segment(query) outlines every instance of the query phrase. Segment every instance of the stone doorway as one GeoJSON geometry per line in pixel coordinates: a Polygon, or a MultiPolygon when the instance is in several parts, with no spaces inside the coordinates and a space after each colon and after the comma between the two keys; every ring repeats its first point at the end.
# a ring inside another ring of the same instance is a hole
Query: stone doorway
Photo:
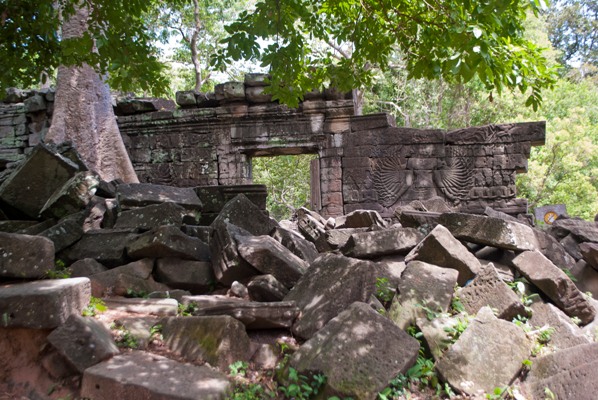
{"type": "Polygon", "coordinates": [[[250,158],[250,178],[252,183],[266,185],[268,189],[268,199],[267,208],[271,216],[277,219],[289,219],[297,208],[304,206],[316,211],[322,202],[319,187],[319,159],[316,153],[285,154],[265,154],[255,155],[250,158]]]}

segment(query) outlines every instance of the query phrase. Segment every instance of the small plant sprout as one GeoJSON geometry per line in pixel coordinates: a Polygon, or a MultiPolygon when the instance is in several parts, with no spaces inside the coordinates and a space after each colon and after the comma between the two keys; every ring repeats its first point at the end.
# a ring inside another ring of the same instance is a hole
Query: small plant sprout
{"type": "Polygon", "coordinates": [[[91,317],[95,316],[99,313],[103,312],[107,310],[107,307],[102,299],[95,297],[91,296],[89,304],[82,310],[82,315],[85,316],[91,317]]]}

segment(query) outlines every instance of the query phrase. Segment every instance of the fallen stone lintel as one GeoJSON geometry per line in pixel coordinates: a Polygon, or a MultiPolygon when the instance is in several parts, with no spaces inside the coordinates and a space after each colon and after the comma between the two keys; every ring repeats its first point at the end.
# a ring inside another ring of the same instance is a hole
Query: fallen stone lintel
{"type": "Polygon", "coordinates": [[[294,301],[273,302],[265,303],[237,300],[221,296],[183,296],[181,303],[187,306],[193,304],[198,308],[191,313],[196,316],[229,315],[239,320],[249,329],[264,329],[287,328],[291,327],[300,310],[294,301]]]}

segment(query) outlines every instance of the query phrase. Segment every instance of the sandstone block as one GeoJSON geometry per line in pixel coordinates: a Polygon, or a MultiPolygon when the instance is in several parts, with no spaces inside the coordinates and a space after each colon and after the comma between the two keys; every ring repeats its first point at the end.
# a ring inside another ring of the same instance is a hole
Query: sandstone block
{"type": "Polygon", "coordinates": [[[79,260],[74,263],[68,268],[73,278],[78,277],[88,277],[98,273],[107,271],[107,268],[100,263],[95,260],[90,258],[79,260]]]}
{"type": "Polygon", "coordinates": [[[114,342],[109,331],[104,326],[101,322],[89,317],[82,317],[78,315],[71,315],[64,324],[55,329],[48,337],[48,341],[57,349],[59,353],[69,361],[79,373],[83,373],[84,370],[119,353],[119,349],[114,342]]]}
{"type": "Polygon", "coordinates": [[[122,208],[131,208],[140,207],[167,202],[171,202],[177,204],[190,211],[200,211],[203,205],[192,188],[183,188],[145,183],[139,184],[121,184],[117,186],[117,200],[122,208]]]}
{"type": "Polygon", "coordinates": [[[168,225],[180,226],[183,222],[183,217],[188,213],[184,208],[177,204],[169,202],[151,205],[136,209],[124,211],[118,216],[114,229],[121,229],[125,228],[133,229],[138,228],[143,230],[147,230],[161,226],[168,225]]]}
{"type": "Polygon", "coordinates": [[[228,316],[205,316],[201,317],[172,317],[161,320],[162,332],[166,346],[179,355],[192,362],[204,361],[224,372],[228,372],[228,366],[237,361],[246,361],[249,356],[250,341],[243,324],[235,318],[228,316]]]}
{"type": "Polygon", "coordinates": [[[52,218],[59,219],[71,214],[77,213],[85,208],[93,196],[94,190],[100,180],[98,176],[88,171],[78,172],[59,189],[54,192],[46,202],[40,212],[44,218],[52,218]]]}
{"type": "Polygon", "coordinates": [[[522,251],[539,249],[539,245],[535,236],[533,229],[528,226],[519,223],[507,221],[500,219],[470,214],[454,213],[447,213],[440,216],[439,223],[444,226],[458,239],[480,244],[496,247],[508,250],[518,250],[522,251]]]}
{"type": "Polygon", "coordinates": [[[494,388],[508,386],[522,368],[522,362],[530,355],[531,342],[526,336],[522,329],[512,323],[496,318],[489,307],[483,307],[456,342],[445,354],[437,364],[437,371],[450,385],[460,392],[470,395],[479,395],[484,392],[491,394],[494,388]]]}
{"type": "Polygon", "coordinates": [[[265,329],[290,328],[300,311],[295,302],[291,301],[276,302],[264,303],[240,300],[241,299],[216,296],[185,296],[181,299],[181,303],[185,305],[194,304],[196,308],[192,315],[199,316],[230,315],[243,323],[247,329],[265,329]]]}
{"type": "Polygon", "coordinates": [[[598,368],[598,343],[592,343],[577,346],[558,351],[536,359],[533,363],[522,391],[532,400],[544,400],[547,396],[546,388],[550,391],[556,399],[594,399],[598,388],[597,372],[598,368]]]}
{"type": "Polygon", "coordinates": [[[518,315],[527,315],[525,307],[518,297],[505,282],[503,282],[493,264],[489,263],[483,267],[471,283],[459,290],[458,295],[467,313],[474,315],[483,307],[488,306],[495,310],[497,317],[505,320],[510,321],[518,315]]]}
{"type": "Polygon", "coordinates": [[[587,263],[589,265],[598,271],[598,243],[591,243],[587,242],[579,244],[579,249],[583,258],[587,263]]]}
{"type": "Polygon", "coordinates": [[[40,236],[50,239],[54,244],[55,252],[57,253],[72,245],[82,237],[83,233],[83,224],[79,215],[75,214],[75,215],[64,218],[54,225],[38,234],[40,236]]]}
{"type": "Polygon", "coordinates": [[[178,309],[178,301],[173,298],[133,298],[112,297],[104,299],[106,306],[111,310],[123,311],[128,313],[147,314],[166,317],[167,316],[173,316],[177,315],[178,309]]]}
{"type": "Polygon", "coordinates": [[[560,350],[579,345],[589,343],[589,340],[578,326],[572,323],[570,319],[560,310],[551,304],[539,301],[529,306],[532,310],[532,316],[529,320],[530,324],[535,327],[542,327],[546,326],[555,329],[550,336],[550,340],[548,344],[552,349],[560,350]]]}
{"type": "Polygon", "coordinates": [[[481,265],[474,255],[470,253],[466,247],[460,242],[442,225],[437,225],[405,258],[405,262],[416,260],[436,265],[441,267],[454,269],[458,271],[459,276],[458,281],[459,285],[463,286],[479,272],[481,265]]]}
{"type": "Polygon", "coordinates": [[[92,295],[96,297],[101,297],[112,294],[117,295],[124,296],[130,293],[148,293],[160,290],[168,290],[167,286],[158,283],[154,281],[151,274],[153,269],[154,263],[154,259],[143,259],[128,264],[105,271],[93,274],[89,276],[91,283],[92,295]]]}
{"type": "Polygon", "coordinates": [[[558,307],[571,317],[578,317],[584,325],[592,321],[596,315],[596,311],[571,280],[564,272],[557,267],[538,251],[527,251],[520,254],[513,259],[512,263],[519,271],[523,275],[553,302],[558,307]]]}
{"type": "Polygon", "coordinates": [[[226,376],[205,366],[196,366],[177,362],[164,357],[140,351],[134,351],[130,353],[120,355],[87,369],[83,376],[81,391],[81,397],[97,400],[132,399],[161,400],[193,400],[197,399],[214,400],[223,400],[227,398],[230,384],[226,376]]]}
{"type": "Polygon", "coordinates": [[[141,235],[129,243],[126,248],[128,256],[134,259],[149,257],[150,258],[165,258],[170,257],[186,259],[198,261],[210,261],[210,255],[209,246],[200,240],[196,238],[184,234],[178,227],[167,225],[155,228],[141,235]]]}
{"type": "Polygon", "coordinates": [[[598,224],[595,222],[576,219],[557,219],[551,227],[551,233],[555,235],[558,238],[563,238],[569,234],[572,234],[578,242],[598,242],[598,224]]]}
{"type": "Polygon", "coordinates": [[[372,226],[376,226],[384,228],[387,225],[378,212],[373,210],[355,210],[343,216],[336,218],[336,223],[335,228],[339,229],[346,228],[368,228],[372,226]]]}
{"type": "Polygon", "coordinates": [[[345,246],[341,250],[347,257],[364,258],[373,258],[386,255],[401,254],[406,254],[411,250],[423,239],[424,235],[414,228],[393,228],[377,231],[356,233],[351,235],[345,246]]]}
{"type": "Polygon", "coordinates": [[[239,238],[252,235],[247,231],[225,221],[217,223],[214,227],[210,241],[210,246],[212,258],[212,265],[216,279],[223,284],[229,286],[235,281],[241,281],[255,275],[260,273],[239,255],[237,244],[239,238]]]}
{"type": "Polygon", "coordinates": [[[331,320],[317,333],[294,353],[288,365],[303,374],[322,373],[328,378],[321,394],[325,398],[336,395],[342,398],[350,397],[358,399],[373,399],[398,373],[405,373],[415,362],[419,348],[419,343],[387,319],[376,312],[368,304],[356,302],[350,305],[347,309],[331,320]]]}
{"type": "Polygon", "coordinates": [[[264,274],[271,274],[280,282],[288,288],[292,288],[306,271],[309,265],[304,261],[295,255],[289,250],[270,236],[239,236],[237,239],[237,248],[240,255],[251,265],[256,269],[264,274]]]}
{"type": "Polygon", "coordinates": [[[374,264],[367,261],[362,261],[334,254],[325,254],[316,259],[303,276],[284,299],[286,301],[294,301],[301,310],[301,315],[294,324],[292,330],[294,334],[303,338],[310,338],[330,320],[355,301],[368,302],[375,289],[376,271],[374,264]]]}
{"type": "Polygon", "coordinates": [[[394,297],[389,313],[389,318],[395,322],[400,328],[404,330],[411,325],[414,325],[417,319],[426,316],[428,309],[433,312],[444,313],[448,310],[451,302],[455,285],[457,281],[458,274],[456,270],[444,268],[418,261],[408,263],[398,287],[398,296],[394,297]]]}
{"type": "Polygon", "coordinates": [[[54,260],[54,245],[52,241],[44,237],[26,235],[0,232],[0,277],[21,278],[40,278],[45,277],[46,273],[55,269],[54,260]]]}
{"type": "Polygon", "coordinates": [[[250,299],[260,302],[269,302],[282,301],[284,297],[288,294],[289,290],[272,275],[266,274],[268,275],[261,275],[255,276],[248,282],[247,287],[250,299]]]}
{"type": "Polygon", "coordinates": [[[305,239],[299,234],[293,231],[280,227],[276,227],[271,236],[297,256],[308,263],[313,262],[319,255],[318,251],[313,243],[305,239]]]}
{"type": "Polygon", "coordinates": [[[79,241],[72,246],[61,252],[59,257],[72,262],[86,258],[92,258],[106,266],[111,267],[122,265],[126,262],[127,258],[125,251],[127,244],[137,238],[138,235],[127,230],[112,230],[107,229],[103,230],[94,230],[85,232],[79,241]]]}
{"type": "Polygon", "coordinates": [[[91,294],[90,280],[86,278],[73,278],[69,279],[46,280],[17,284],[12,284],[0,286],[0,315],[3,327],[20,327],[38,329],[52,329],[61,325],[73,314],[80,315],[83,309],[88,305],[91,294]]]}
{"type": "Polygon", "coordinates": [[[0,199],[30,217],[37,218],[45,203],[55,191],[61,188],[79,169],[78,165],[41,144],[36,146],[21,165],[15,169],[12,173],[0,186],[0,199]]]}
{"type": "Polygon", "coordinates": [[[156,261],[156,276],[158,280],[172,288],[178,289],[187,290],[195,294],[203,294],[208,292],[215,286],[215,279],[211,263],[207,262],[184,260],[176,258],[163,258],[156,261]]]}

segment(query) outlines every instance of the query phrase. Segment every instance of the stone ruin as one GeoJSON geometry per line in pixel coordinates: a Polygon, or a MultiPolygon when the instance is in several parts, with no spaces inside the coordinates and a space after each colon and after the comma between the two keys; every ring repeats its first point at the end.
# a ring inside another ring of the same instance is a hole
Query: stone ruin
{"type": "MultiPolygon", "coordinates": [[[[405,374],[423,357],[428,357],[442,385],[467,398],[483,398],[508,385],[517,399],[593,399],[598,388],[598,336],[597,303],[588,293],[598,296],[598,223],[571,219],[558,220],[547,230],[535,229],[506,214],[487,208],[488,216],[452,212],[441,199],[422,200],[420,209],[400,208],[392,225],[374,210],[358,210],[330,219],[302,207],[296,223],[271,220],[265,211],[265,189],[253,186],[219,186],[184,188],[146,183],[102,182],[81,163],[72,149],[39,145],[5,177],[0,189],[0,397],[115,399],[227,399],[248,379],[231,376],[228,366],[239,361],[248,362],[248,376],[275,376],[280,389],[291,382],[290,367],[308,379],[317,374],[326,377],[317,398],[375,399],[398,374],[405,374]],[[422,334],[419,340],[406,332],[415,329],[422,334]],[[107,309],[93,308],[101,297],[107,309]]],[[[436,388],[424,389],[411,385],[422,397],[433,397],[436,388]]],[[[277,398],[287,398],[279,388],[277,398]]]]}
{"type": "MultiPolygon", "coordinates": [[[[173,101],[150,99],[122,99],[115,106],[120,130],[141,182],[187,187],[222,185],[244,185],[252,183],[251,161],[253,157],[289,154],[318,154],[311,167],[311,209],[326,217],[337,217],[358,209],[376,210],[384,218],[391,218],[395,210],[418,200],[440,197],[453,209],[465,212],[481,213],[488,207],[513,215],[527,212],[527,201],[516,197],[515,178],[517,173],[526,172],[531,146],[542,145],[545,139],[545,122],[536,122],[467,128],[454,131],[412,129],[396,127],[394,119],[386,114],[354,116],[353,102],[347,95],[330,90],[320,93],[309,93],[296,110],[271,101],[271,97],[264,94],[264,75],[247,74],[244,82],[230,82],[216,86],[215,93],[203,94],[182,91],[177,94],[178,110],[173,101]]],[[[24,157],[43,137],[48,127],[53,107],[53,92],[11,90],[0,110],[0,168],[24,157]]]]}

